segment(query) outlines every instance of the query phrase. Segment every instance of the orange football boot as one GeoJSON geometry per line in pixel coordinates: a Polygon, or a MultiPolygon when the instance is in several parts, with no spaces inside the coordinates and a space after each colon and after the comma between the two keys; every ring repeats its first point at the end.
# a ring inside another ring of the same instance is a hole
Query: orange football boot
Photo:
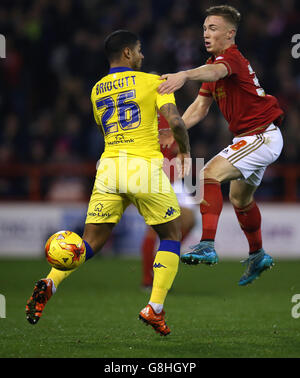
{"type": "Polygon", "coordinates": [[[37,281],[34,288],[33,294],[27,302],[26,309],[26,317],[30,324],[36,324],[42,315],[42,312],[48,300],[51,298],[52,294],[53,281],[50,279],[42,279],[37,281]]]}
{"type": "Polygon", "coordinates": [[[158,314],[155,313],[152,307],[148,304],[145,308],[140,311],[139,315],[139,319],[146,323],[147,325],[151,325],[156,332],[159,333],[164,336],[168,335],[171,332],[165,321],[164,316],[165,318],[165,313],[162,309],[162,312],[158,314]]]}

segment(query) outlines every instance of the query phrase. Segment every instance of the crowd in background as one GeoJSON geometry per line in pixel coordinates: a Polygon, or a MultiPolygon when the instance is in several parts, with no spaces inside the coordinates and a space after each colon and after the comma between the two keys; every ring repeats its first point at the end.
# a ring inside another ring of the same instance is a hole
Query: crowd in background
{"type": "MultiPolygon", "coordinates": [[[[88,0],[62,0],[58,1],[44,0],[0,0],[0,33],[6,37],[6,59],[0,59],[0,164],[19,163],[41,164],[52,162],[87,162],[96,161],[103,150],[103,140],[95,124],[91,110],[90,95],[93,84],[108,72],[108,64],[103,53],[103,41],[108,34],[117,29],[128,29],[140,35],[144,57],[143,71],[161,74],[195,67],[205,63],[208,56],[204,48],[202,27],[205,9],[210,6],[227,3],[236,7],[243,14],[236,41],[241,51],[250,61],[265,91],[276,96],[286,113],[282,129],[285,141],[285,147],[278,161],[283,164],[300,163],[300,60],[292,57],[292,36],[300,32],[300,3],[295,0],[210,1],[206,0],[88,0]]],[[[231,142],[232,135],[228,131],[226,122],[214,104],[206,119],[190,130],[193,156],[202,157],[206,161],[231,142]]],[[[195,97],[200,84],[192,81],[176,93],[177,104],[182,114],[195,97]]]]}

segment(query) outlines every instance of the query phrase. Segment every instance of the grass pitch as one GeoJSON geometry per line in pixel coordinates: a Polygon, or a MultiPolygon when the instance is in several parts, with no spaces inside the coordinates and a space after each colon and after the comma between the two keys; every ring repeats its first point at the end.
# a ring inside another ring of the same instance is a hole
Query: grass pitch
{"type": "Polygon", "coordinates": [[[25,318],[25,304],[32,292],[34,282],[47,274],[49,268],[45,260],[0,260],[0,293],[6,297],[6,318],[0,318],[0,357],[38,357],[53,358],[70,357],[133,358],[215,358],[254,357],[258,358],[281,357],[300,357],[300,320],[291,316],[292,307],[296,304],[291,302],[293,295],[300,293],[300,261],[277,261],[273,269],[262,274],[261,278],[248,287],[239,287],[237,283],[244,269],[238,261],[221,261],[217,266],[188,266],[181,264],[172,290],[168,295],[165,305],[167,323],[171,329],[171,335],[162,337],[138,320],[138,313],[147,303],[150,293],[145,293],[140,288],[141,274],[141,261],[115,258],[100,258],[96,257],[83,266],[61,284],[57,292],[48,303],[42,317],[36,326],[30,325],[25,318]]]}

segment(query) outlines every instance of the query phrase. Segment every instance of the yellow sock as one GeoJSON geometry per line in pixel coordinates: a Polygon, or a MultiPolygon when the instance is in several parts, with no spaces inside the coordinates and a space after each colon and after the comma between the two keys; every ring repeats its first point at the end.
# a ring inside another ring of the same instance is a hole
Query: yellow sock
{"type": "Polygon", "coordinates": [[[78,269],[78,268],[71,270],[67,271],[63,271],[53,268],[52,268],[47,277],[48,278],[52,279],[55,287],[57,289],[60,283],[72,273],[78,269]]]}
{"type": "Polygon", "coordinates": [[[163,304],[168,292],[172,285],[177,273],[178,269],[180,250],[180,242],[173,241],[167,240],[163,240],[160,245],[159,249],[156,255],[153,267],[154,276],[153,283],[152,294],[151,292],[150,302],[159,304],[163,304]]]}

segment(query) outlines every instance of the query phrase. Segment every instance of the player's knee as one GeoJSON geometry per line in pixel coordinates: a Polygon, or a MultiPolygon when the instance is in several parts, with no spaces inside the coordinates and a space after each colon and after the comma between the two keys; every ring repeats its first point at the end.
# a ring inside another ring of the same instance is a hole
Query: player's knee
{"type": "Polygon", "coordinates": [[[96,253],[101,249],[101,245],[97,239],[98,238],[90,237],[92,236],[88,234],[84,234],[82,237],[89,245],[93,251],[95,253],[96,253]]]}
{"type": "Polygon", "coordinates": [[[195,228],[194,227],[196,224],[196,217],[194,211],[191,209],[190,208],[189,215],[190,215],[189,218],[189,229],[195,228]]]}
{"type": "Polygon", "coordinates": [[[226,171],[222,169],[219,169],[219,167],[212,165],[210,166],[208,166],[203,169],[203,174],[204,180],[212,180],[221,183],[227,179],[227,175],[228,176],[226,171]]]}
{"type": "Polygon", "coordinates": [[[242,209],[243,208],[247,207],[253,200],[253,196],[241,196],[240,194],[236,193],[231,193],[230,191],[229,195],[229,199],[231,203],[234,207],[242,209]]]}
{"type": "Polygon", "coordinates": [[[175,228],[174,229],[170,229],[170,231],[166,234],[164,239],[169,240],[177,241],[181,241],[182,235],[181,229],[175,228]]]}
{"type": "Polygon", "coordinates": [[[161,224],[153,226],[152,226],[155,231],[160,239],[161,240],[169,240],[180,241],[182,236],[181,233],[181,221],[180,217],[177,218],[172,220],[166,223],[161,224]]]}
{"type": "Polygon", "coordinates": [[[218,182],[218,176],[214,168],[209,166],[208,166],[203,169],[203,174],[204,180],[209,179],[217,180],[218,182]]]}
{"type": "Polygon", "coordinates": [[[189,230],[190,230],[195,226],[196,222],[196,217],[194,212],[193,209],[187,208],[181,208],[181,215],[182,219],[181,224],[182,222],[182,227],[181,229],[185,231],[184,233],[189,230]]]}
{"type": "Polygon", "coordinates": [[[106,242],[111,234],[114,224],[86,224],[85,227],[82,238],[89,244],[93,251],[95,253],[99,252],[106,242]]]}
{"type": "Polygon", "coordinates": [[[232,180],[242,177],[240,171],[224,158],[218,155],[217,155],[203,168],[204,178],[205,179],[210,179],[215,180],[221,183],[225,181],[232,180]]]}

